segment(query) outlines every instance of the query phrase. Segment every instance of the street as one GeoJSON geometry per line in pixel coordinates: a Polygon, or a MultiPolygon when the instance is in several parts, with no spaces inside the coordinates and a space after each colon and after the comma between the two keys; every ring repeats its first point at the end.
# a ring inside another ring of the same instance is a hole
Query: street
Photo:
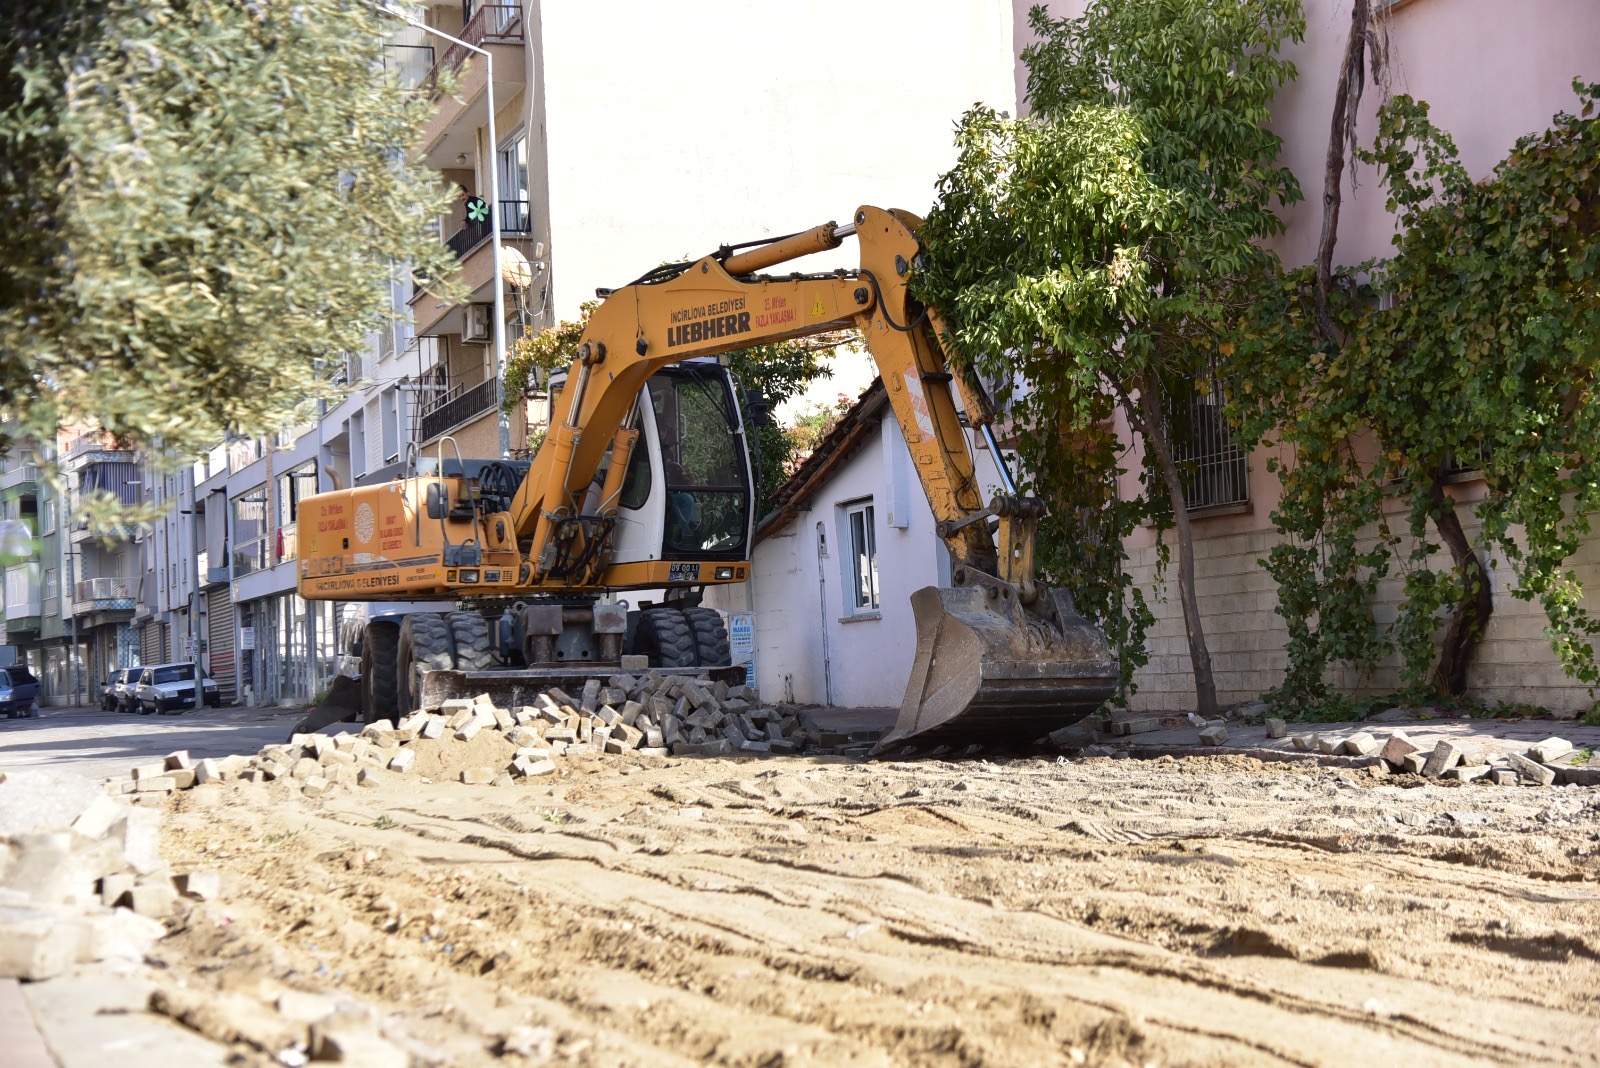
{"type": "Polygon", "coordinates": [[[0,770],[22,767],[64,766],[93,780],[126,773],[131,765],[185,749],[196,759],[257,752],[264,745],[285,741],[296,722],[305,714],[303,706],[283,708],[256,707],[213,709],[173,716],[108,713],[94,708],[46,708],[36,718],[0,720],[0,770]]]}

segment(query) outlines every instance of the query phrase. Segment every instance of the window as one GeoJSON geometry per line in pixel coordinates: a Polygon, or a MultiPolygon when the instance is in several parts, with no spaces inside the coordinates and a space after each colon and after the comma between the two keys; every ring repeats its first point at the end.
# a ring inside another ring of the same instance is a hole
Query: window
{"type": "Polygon", "coordinates": [[[39,506],[40,510],[40,534],[48,534],[54,532],[56,528],[56,503],[54,498],[50,498],[41,501],[39,506]]]}
{"type": "Polygon", "coordinates": [[[267,567],[266,521],[267,517],[266,486],[258,486],[243,495],[230,500],[234,535],[234,548],[231,555],[234,577],[241,577],[267,567]]]}
{"type": "Polygon", "coordinates": [[[842,509],[843,517],[845,560],[845,579],[849,594],[844,603],[847,611],[851,615],[876,611],[880,608],[878,564],[876,554],[875,513],[873,502],[869,499],[844,505],[842,509]]]}
{"type": "Polygon", "coordinates": [[[381,395],[382,448],[383,462],[390,463],[399,459],[400,439],[399,392],[397,388],[391,388],[384,391],[381,395]]]}
{"type": "Polygon", "coordinates": [[[58,570],[54,568],[45,569],[43,576],[43,605],[42,610],[44,614],[54,616],[59,610],[59,577],[58,570]]]}
{"type": "Polygon", "coordinates": [[[1195,392],[1186,398],[1171,398],[1168,405],[1168,424],[1174,456],[1183,483],[1186,507],[1191,512],[1215,507],[1244,505],[1249,501],[1246,451],[1235,443],[1221,404],[1224,386],[1213,371],[1197,382],[1195,392]]]}
{"type": "Polygon", "coordinates": [[[498,180],[501,203],[500,225],[504,233],[528,233],[531,229],[526,136],[520,129],[505,142],[498,152],[498,180]]]}
{"type": "MultiPolygon", "coordinates": [[[[667,520],[663,548],[663,559],[711,559],[744,560],[751,500],[744,454],[733,430],[734,401],[722,376],[688,366],[655,375],[649,381],[649,394],[665,478],[667,520]]],[[[638,499],[636,483],[630,500],[638,499]]]]}
{"type": "Polygon", "coordinates": [[[316,463],[311,459],[279,477],[278,482],[277,504],[278,508],[277,523],[278,527],[292,527],[297,523],[299,503],[302,499],[316,492],[316,463]]]}

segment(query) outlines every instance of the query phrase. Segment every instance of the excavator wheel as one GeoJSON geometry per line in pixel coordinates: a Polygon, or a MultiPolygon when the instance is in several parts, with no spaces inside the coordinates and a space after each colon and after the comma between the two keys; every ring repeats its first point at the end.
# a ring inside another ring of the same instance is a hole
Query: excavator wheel
{"type": "Polygon", "coordinates": [[[732,662],[730,645],[726,626],[720,614],[713,609],[701,607],[683,609],[683,614],[688,622],[694,637],[697,653],[696,665],[707,667],[730,666],[732,662]]]}
{"type": "Polygon", "coordinates": [[[648,656],[651,667],[668,668],[692,667],[696,664],[697,654],[695,636],[690,620],[675,608],[657,607],[645,611],[641,614],[634,638],[634,651],[648,656]]]}
{"type": "Polygon", "coordinates": [[[395,718],[397,711],[397,667],[399,644],[399,627],[391,623],[370,625],[361,641],[360,666],[361,701],[364,721],[369,723],[395,718]]]}
{"type": "Polygon", "coordinates": [[[403,717],[419,707],[422,693],[423,676],[430,671],[455,669],[455,664],[449,623],[444,616],[432,613],[414,613],[406,616],[400,628],[398,643],[396,714],[403,717]]]}
{"type": "Polygon", "coordinates": [[[457,611],[446,615],[455,647],[456,667],[463,671],[491,670],[498,665],[498,659],[491,648],[489,620],[475,613],[457,611]]]}

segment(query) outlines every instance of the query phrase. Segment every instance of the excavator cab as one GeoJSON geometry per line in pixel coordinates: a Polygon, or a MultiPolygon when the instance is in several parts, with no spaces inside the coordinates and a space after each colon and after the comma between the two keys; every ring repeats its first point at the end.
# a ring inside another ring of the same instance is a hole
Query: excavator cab
{"type": "MultiPolygon", "coordinates": [[[[652,560],[745,562],[749,557],[754,521],[754,479],[741,412],[728,370],[711,361],[696,361],[670,367],[651,376],[637,402],[636,425],[642,434],[632,453],[617,504],[614,563],[652,560]]],[[[608,458],[599,470],[602,484],[609,462],[608,458]]]]}

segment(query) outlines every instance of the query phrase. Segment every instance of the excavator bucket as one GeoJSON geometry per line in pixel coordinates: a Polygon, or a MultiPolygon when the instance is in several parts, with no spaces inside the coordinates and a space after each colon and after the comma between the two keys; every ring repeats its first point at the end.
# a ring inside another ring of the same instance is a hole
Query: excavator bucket
{"type": "Polygon", "coordinates": [[[959,588],[925,587],[912,595],[917,641],[912,672],[896,725],[874,748],[873,755],[897,752],[904,747],[1031,742],[1092,713],[1114,693],[1119,672],[1105,635],[1077,614],[1067,592],[1040,588],[1035,607],[1024,608],[1009,587],[972,586],[959,588]]]}

